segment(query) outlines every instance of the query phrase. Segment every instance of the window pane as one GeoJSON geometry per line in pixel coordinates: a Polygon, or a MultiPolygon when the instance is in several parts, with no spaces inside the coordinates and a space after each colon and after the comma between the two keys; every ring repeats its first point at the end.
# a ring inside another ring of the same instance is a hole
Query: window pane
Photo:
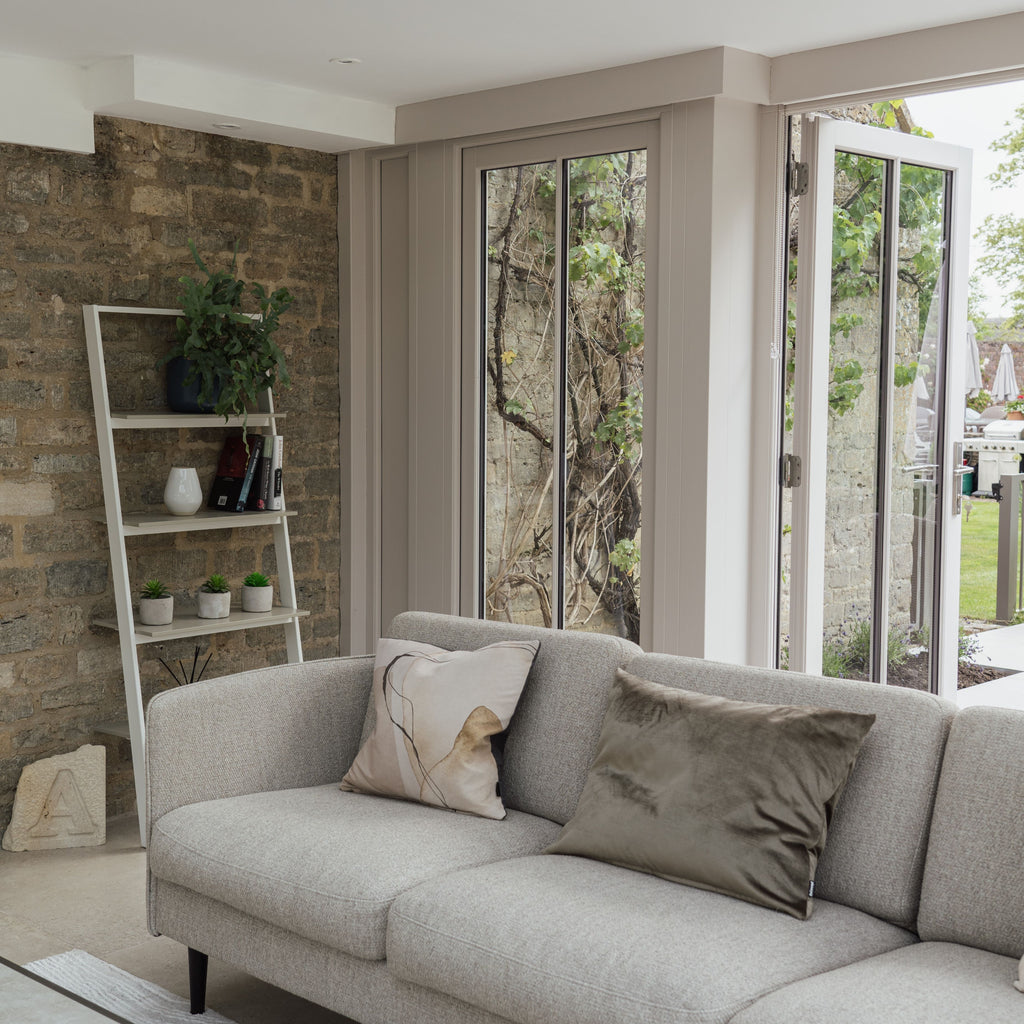
{"type": "Polygon", "coordinates": [[[646,152],[641,150],[568,160],[567,305],[565,409],[566,458],[564,560],[564,626],[615,634],[639,641],[640,538],[646,212],[646,152]]]}
{"type": "Polygon", "coordinates": [[[486,339],[484,531],[484,618],[548,626],[553,625],[554,587],[552,553],[553,509],[552,505],[555,373],[557,345],[555,290],[556,164],[549,163],[492,170],[485,173],[486,222],[484,238],[486,269],[486,339]]]}
{"type": "Polygon", "coordinates": [[[937,391],[945,369],[939,366],[940,340],[945,322],[944,253],[946,171],[904,164],[900,166],[897,307],[895,345],[889,571],[887,683],[927,690],[930,682],[935,561],[939,408],[942,396],[937,391]]]}
{"type": "Polygon", "coordinates": [[[884,428],[880,421],[880,378],[885,340],[882,313],[882,281],[883,199],[886,165],[881,159],[836,152],[833,205],[832,295],[828,406],[823,671],[825,675],[870,679],[878,512],[877,449],[884,428]]]}

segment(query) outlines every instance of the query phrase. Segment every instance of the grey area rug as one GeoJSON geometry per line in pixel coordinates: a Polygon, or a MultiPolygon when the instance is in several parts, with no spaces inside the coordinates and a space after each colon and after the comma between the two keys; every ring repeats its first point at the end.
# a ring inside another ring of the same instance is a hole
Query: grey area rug
{"type": "Polygon", "coordinates": [[[188,1000],[132,975],[81,950],[73,950],[24,965],[27,970],[128,1020],[144,1024],[233,1024],[227,1018],[209,1009],[201,1016],[191,1016],[188,1000]]]}

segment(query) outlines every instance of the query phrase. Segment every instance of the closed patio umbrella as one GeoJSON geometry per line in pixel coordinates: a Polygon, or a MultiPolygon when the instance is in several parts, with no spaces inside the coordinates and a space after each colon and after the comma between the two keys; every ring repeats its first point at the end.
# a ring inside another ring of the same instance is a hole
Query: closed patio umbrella
{"type": "Polygon", "coordinates": [[[980,359],[975,328],[972,322],[968,321],[967,326],[967,332],[965,390],[967,397],[974,397],[978,395],[983,385],[980,367],[980,359]]]}
{"type": "Polygon", "coordinates": [[[1016,398],[1019,392],[1016,380],[1012,355],[1009,345],[1004,343],[1001,350],[992,390],[992,397],[994,402],[999,403],[1004,402],[1012,398],[1016,398]]]}

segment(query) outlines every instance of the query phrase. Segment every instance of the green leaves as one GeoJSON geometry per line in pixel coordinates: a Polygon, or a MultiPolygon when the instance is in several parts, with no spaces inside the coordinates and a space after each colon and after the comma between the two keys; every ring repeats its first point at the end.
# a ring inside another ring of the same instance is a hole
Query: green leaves
{"type": "Polygon", "coordinates": [[[202,584],[200,589],[208,593],[228,593],[230,590],[230,585],[225,576],[221,574],[213,574],[202,584]]]}
{"type": "Polygon", "coordinates": [[[912,362],[907,365],[897,364],[894,367],[894,383],[896,387],[905,387],[913,383],[917,374],[918,366],[918,362],[912,362]]]}
{"type": "Polygon", "coordinates": [[[613,549],[608,555],[608,562],[626,576],[632,576],[640,562],[640,547],[633,539],[625,538],[618,541],[613,549]]]}
{"type": "Polygon", "coordinates": [[[857,399],[864,390],[864,385],[859,381],[863,374],[863,368],[857,360],[852,359],[832,367],[828,399],[830,410],[840,416],[851,410],[857,399]]]}
{"type": "Polygon", "coordinates": [[[644,322],[644,311],[640,309],[630,309],[620,325],[622,337],[617,346],[619,354],[626,354],[627,352],[640,349],[644,344],[645,335],[644,322]]]}
{"type": "Polygon", "coordinates": [[[569,280],[574,282],[581,281],[589,288],[601,286],[614,290],[622,290],[625,286],[623,279],[624,264],[619,252],[611,245],[602,241],[594,241],[575,246],[570,250],[568,260],[568,272],[569,280]]]}
{"type": "Polygon", "coordinates": [[[604,416],[595,428],[593,435],[597,440],[610,445],[617,451],[617,457],[621,460],[632,460],[639,455],[642,438],[642,394],[638,389],[634,389],[604,416]]]}
{"type": "Polygon", "coordinates": [[[170,591],[159,579],[154,579],[148,581],[143,587],[140,592],[140,598],[153,600],[165,598],[170,596],[170,591]]]}
{"type": "Polygon", "coordinates": [[[247,290],[246,283],[235,276],[237,250],[229,270],[210,271],[190,239],[189,247],[196,265],[205,275],[205,281],[183,276],[180,280],[183,290],[178,299],[185,315],[176,320],[177,342],[162,362],[181,355],[193,364],[186,382],[199,381],[199,399],[202,404],[213,404],[218,416],[245,415],[247,404],[254,403],[261,392],[278,385],[290,386],[283,353],[272,338],[279,326],[280,315],[291,305],[293,298],[286,288],[279,288],[269,294],[263,285],[255,283],[247,287],[259,312],[254,318],[242,312],[241,306],[247,290]]]}

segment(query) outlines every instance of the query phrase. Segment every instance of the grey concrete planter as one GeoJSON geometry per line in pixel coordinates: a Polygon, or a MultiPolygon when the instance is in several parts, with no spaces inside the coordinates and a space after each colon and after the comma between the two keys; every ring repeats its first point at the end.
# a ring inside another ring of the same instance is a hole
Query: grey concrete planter
{"type": "Polygon", "coordinates": [[[211,593],[200,589],[198,593],[198,608],[197,613],[198,617],[211,619],[227,617],[230,613],[231,605],[231,592],[221,593],[211,593]]]}
{"type": "Polygon", "coordinates": [[[172,623],[174,599],[172,595],[161,598],[139,598],[139,620],[142,625],[168,625],[172,623]]]}
{"type": "Polygon", "coordinates": [[[241,598],[242,610],[246,612],[266,612],[271,610],[273,603],[273,586],[249,586],[243,584],[241,598]]]}

